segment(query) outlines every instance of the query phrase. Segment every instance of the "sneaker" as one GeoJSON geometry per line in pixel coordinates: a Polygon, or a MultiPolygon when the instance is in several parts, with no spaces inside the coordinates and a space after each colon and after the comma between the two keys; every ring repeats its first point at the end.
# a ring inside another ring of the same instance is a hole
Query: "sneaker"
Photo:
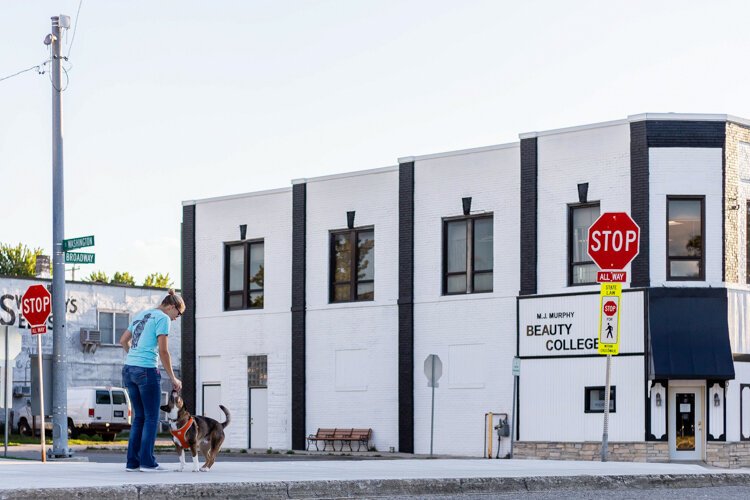
{"type": "Polygon", "coordinates": [[[126,467],[126,471],[129,472],[135,472],[140,471],[140,468],[138,467],[132,468],[126,467]]]}
{"type": "Polygon", "coordinates": [[[140,471],[143,472],[167,472],[170,470],[166,468],[159,465],[155,467],[150,468],[146,467],[140,467],[140,471]]]}

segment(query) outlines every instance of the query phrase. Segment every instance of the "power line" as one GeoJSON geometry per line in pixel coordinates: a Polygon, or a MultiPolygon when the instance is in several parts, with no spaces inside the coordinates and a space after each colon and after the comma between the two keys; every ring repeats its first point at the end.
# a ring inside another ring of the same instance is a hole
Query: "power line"
{"type": "Polygon", "coordinates": [[[38,74],[44,74],[46,71],[42,68],[50,62],[47,60],[42,63],[23,70],[17,72],[13,74],[0,78],[0,82],[14,77],[35,69],[37,70],[38,74]]]}
{"type": "Polygon", "coordinates": [[[69,57],[75,38],[79,16],[83,0],[79,0],[79,5],[77,10],[75,23],[74,25],[74,29],[69,46],[68,45],[68,50],[67,54],[65,58],[67,60],[69,57]]]}

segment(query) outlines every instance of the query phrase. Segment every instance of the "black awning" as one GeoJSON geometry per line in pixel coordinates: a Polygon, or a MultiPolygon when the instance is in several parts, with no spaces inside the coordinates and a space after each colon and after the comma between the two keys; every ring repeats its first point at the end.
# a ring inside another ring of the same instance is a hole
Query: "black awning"
{"type": "Polygon", "coordinates": [[[648,309],[649,319],[650,355],[649,379],[706,379],[721,380],[734,379],[735,375],[731,349],[729,342],[727,300],[726,290],[719,288],[653,288],[649,290],[648,309]]]}

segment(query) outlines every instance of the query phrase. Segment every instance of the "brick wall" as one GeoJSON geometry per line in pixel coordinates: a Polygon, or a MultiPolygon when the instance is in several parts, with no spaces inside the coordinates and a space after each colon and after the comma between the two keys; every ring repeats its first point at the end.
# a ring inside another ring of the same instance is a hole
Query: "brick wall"
{"type": "Polygon", "coordinates": [[[741,179],[740,166],[741,161],[748,161],[740,158],[741,143],[750,143],[750,128],[729,122],[726,128],[724,183],[725,211],[724,226],[725,233],[724,238],[725,255],[724,264],[725,282],[746,284],[746,252],[745,248],[747,235],[746,226],[746,205],[750,188],[747,181],[750,179],[741,179]]]}
{"type": "Polygon", "coordinates": [[[731,442],[727,443],[717,442],[708,442],[706,449],[706,463],[718,467],[731,468],[750,467],[750,442],[731,442]]]}
{"type": "MultiPolygon", "coordinates": [[[[585,461],[599,461],[601,457],[601,442],[534,442],[526,441],[513,443],[513,458],[524,459],[580,460],[585,461]]],[[[608,461],[636,462],[669,462],[669,451],[667,442],[608,442],[608,461]]]]}

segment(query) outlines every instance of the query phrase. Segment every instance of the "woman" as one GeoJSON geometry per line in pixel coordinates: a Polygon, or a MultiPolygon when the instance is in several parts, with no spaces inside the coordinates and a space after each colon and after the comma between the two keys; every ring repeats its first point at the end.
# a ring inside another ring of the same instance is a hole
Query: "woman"
{"type": "Polygon", "coordinates": [[[168,345],[168,336],[171,323],[184,313],[185,305],[182,298],[171,289],[158,308],[146,310],[136,315],[129,327],[122,336],[120,342],[127,354],[123,371],[123,384],[127,389],[132,404],[133,416],[128,446],[126,471],[152,472],[168,470],[158,465],[153,454],[159,416],[161,395],[160,376],[157,363],[157,351],[161,361],[171,380],[174,390],[180,391],[183,383],[174,375],[168,345]]]}

